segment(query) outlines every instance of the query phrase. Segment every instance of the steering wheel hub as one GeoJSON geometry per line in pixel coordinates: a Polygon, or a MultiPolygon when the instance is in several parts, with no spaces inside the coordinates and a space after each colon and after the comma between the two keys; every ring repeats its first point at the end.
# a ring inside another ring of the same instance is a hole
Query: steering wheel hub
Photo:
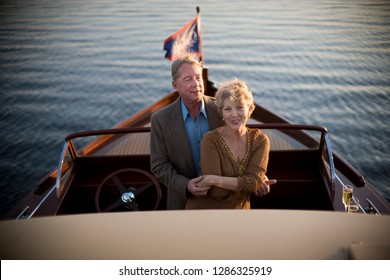
{"type": "Polygon", "coordinates": [[[124,203],[132,202],[135,198],[135,197],[134,193],[130,192],[126,192],[122,194],[121,198],[124,203]]]}

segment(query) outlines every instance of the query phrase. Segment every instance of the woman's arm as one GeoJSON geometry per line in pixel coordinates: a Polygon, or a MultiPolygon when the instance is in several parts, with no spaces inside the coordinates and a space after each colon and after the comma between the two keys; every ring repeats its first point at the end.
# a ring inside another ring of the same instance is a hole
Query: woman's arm
{"type": "Polygon", "coordinates": [[[201,147],[201,155],[200,159],[202,174],[203,180],[197,184],[200,187],[212,186],[235,192],[238,188],[238,177],[229,177],[223,176],[221,167],[222,163],[222,159],[221,152],[218,148],[218,139],[213,132],[208,132],[210,133],[205,134],[202,140],[201,147]]]}
{"type": "Polygon", "coordinates": [[[257,133],[252,142],[253,147],[252,154],[245,172],[242,176],[234,177],[229,177],[223,176],[221,169],[221,159],[220,152],[217,148],[217,144],[214,137],[205,137],[202,142],[201,149],[201,163],[203,175],[203,180],[197,184],[203,187],[208,186],[212,186],[235,192],[242,191],[250,193],[255,192],[262,184],[265,174],[268,162],[268,157],[270,146],[270,142],[267,136],[261,133],[257,133]]]}
{"type": "Polygon", "coordinates": [[[235,192],[239,190],[238,177],[229,177],[214,175],[202,175],[202,180],[196,185],[200,187],[205,187],[209,186],[218,187],[227,190],[235,192]]]}
{"type": "Polygon", "coordinates": [[[269,158],[270,142],[268,137],[259,130],[257,130],[252,143],[253,147],[252,155],[248,164],[247,168],[245,172],[242,176],[238,177],[238,183],[241,188],[240,192],[241,191],[249,193],[255,192],[263,183],[267,169],[268,162],[269,158]]]}

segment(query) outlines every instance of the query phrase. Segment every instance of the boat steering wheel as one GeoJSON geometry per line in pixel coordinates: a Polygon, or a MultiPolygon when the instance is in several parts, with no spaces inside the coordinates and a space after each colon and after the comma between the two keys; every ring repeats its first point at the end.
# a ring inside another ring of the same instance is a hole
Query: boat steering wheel
{"type": "Polygon", "coordinates": [[[141,202],[140,196],[145,195],[151,195],[152,190],[154,190],[155,201],[148,199],[144,199],[150,204],[145,206],[153,209],[147,209],[150,210],[157,210],[160,204],[162,196],[160,184],[152,174],[144,170],[135,168],[125,168],[111,173],[104,179],[98,187],[95,194],[95,207],[98,212],[110,212],[117,211],[121,209],[127,210],[138,211],[143,210],[141,205],[138,204],[141,202]],[[140,179],[140,174],[142,178],[146,178],[146,180],[133,181],[126,183],[126,178],[134,178],[135,175],[140,179]]]}

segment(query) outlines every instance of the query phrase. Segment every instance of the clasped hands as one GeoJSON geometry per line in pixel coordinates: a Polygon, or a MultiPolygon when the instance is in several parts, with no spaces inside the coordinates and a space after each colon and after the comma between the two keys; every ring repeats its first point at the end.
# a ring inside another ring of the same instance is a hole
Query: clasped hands
{"type": "MultiPolygon", "coordinates": [[[[190,180],[187,187],[189,192],[191,192],[194,196],[199,197],[206,196],[208,192],[214,184],[212,182],[215,176],[211,175],[207,175],[203,176],[200,176],[190,180]]],[[[263,180],[262,184],[254,193],[254,195],[262,197],[270,192],[270,185],[274,184],[278,181],[274,179],[270,179],[266,176],[265,175],[265,180],[263,180]]]]}

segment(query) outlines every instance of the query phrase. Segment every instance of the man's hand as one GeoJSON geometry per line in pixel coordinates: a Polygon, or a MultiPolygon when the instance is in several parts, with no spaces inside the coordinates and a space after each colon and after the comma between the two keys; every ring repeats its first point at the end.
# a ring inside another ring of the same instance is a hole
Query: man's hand
{"type": "Polygon", "coordinates": [[[212,187],[208,186],[200,186],[196,185],[204,178],[201,176],[198,177],[190,180],[187,186],[188,191],[194,195],[195,197],[199,197],[206,196],[208,191],[212,187]]]}

